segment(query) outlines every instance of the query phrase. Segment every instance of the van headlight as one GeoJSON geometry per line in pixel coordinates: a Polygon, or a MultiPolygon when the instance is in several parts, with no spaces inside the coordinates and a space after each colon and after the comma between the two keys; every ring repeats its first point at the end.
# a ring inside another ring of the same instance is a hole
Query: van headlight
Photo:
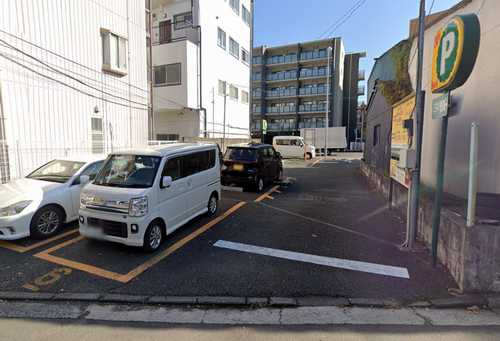
{"type": "Polygon", "coordinates": [[[142,197],[140,198],[134,198],[130,200],[129,207],[129,215],[133,217],[141,217],[147,214],[148,212],[148,198],[146,197],[142,197]]]}
{"type": "Polygon", "coordinates": [[[24,200],[26,201],[21,201],[6,207],[0,208],[0,217],[14,216],[15,215],[20,213],[28,206],[33,202],[30,200],[24,200]]]}

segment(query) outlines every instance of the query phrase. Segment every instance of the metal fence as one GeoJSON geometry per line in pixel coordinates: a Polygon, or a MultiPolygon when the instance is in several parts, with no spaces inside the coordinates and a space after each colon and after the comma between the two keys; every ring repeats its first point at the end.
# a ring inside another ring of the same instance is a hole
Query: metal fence
{"type": "Polygon", "coordinates": [[[130,148],[129,146],[124,147],[116,146],[102,148],[102,153],[98,154],[94,153],[95,149],[90,143],[88,147],[84,145],[78,146],[52,146],[41,143],[26,145],[19,144],[9,145],[4,141],[0,141],[0,183],[5,183],[11,180],[21,178],[25,176],[42,165],[54,159],[73,159],[77,160],[91,156],[99,157],[103,157],[113,151],[130,148]]]}

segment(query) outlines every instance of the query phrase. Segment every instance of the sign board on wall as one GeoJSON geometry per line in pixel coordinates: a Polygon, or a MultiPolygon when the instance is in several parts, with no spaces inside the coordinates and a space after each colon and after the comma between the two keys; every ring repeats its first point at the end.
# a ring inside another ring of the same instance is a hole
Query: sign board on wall
{"type": "Polygon", "coordinates": [[[412,95],[405,98],[394,105],[392,111],[391,145],[390,176],[394,180],[406,187],[409,187],[410,181],[410,175],[406,169],[398,167],[399,155],[400,150],[409,148],[409,134],[404,125],[405,121],[411,118],[415,108],[415,96],[412,95]]]}
{"type": "Polygon", "coordinates": [[[434,40],[431,89],[433,93],[443,92],[452,90],[464,84],[468,78],[472,71],[478,54],[480,39],[480,26],[478,17],[474,14],[454,16],[436,35],[434,40]]]}

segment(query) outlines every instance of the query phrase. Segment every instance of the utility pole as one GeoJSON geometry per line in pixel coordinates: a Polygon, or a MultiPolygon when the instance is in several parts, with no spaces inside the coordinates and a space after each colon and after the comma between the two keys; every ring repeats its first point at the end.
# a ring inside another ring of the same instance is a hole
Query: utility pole
{"type": "Polygon", "coordinates": [[[331,71],[331,60],[332,48],[330,45],[327,50],[328,57],[327,76],[327,97],[326,101],[325,122],[325,133],[324,156],[326,157],[328,153],[327,151],[328,143],[328,134],[329,120],[330,98],[330,85],[331,81],[330,77],[331,71]]]}
{"type": "Polygon", "coordinates": [[[425,20],[425,0],[420,0],[418,39],[418,47],[416,81],[416,152],[416,159],[415,166],[411,171],[411,181],[409,193],[409,206],[408,227],[409,225],[408,233],[409,233],[407,246],[410,250],[413,249],[416,238],[418,221],[419,200],[420,192],[420,171],[421,165],[424,111],[424,105],[425,101],[424,94],[422,90],[422,74],[423,62],[424,42],[425,20]]]}

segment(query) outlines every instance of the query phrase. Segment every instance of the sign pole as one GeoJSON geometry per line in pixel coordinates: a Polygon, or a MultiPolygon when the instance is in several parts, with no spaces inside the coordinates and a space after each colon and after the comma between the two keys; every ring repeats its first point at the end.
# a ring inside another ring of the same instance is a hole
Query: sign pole
{"type": "Polygon", "coordinates": [[[424,93],[422,86],[423,54],[424,46],[425,14],[425,0],[420,0],[418,40],[417,51],[418,52],[417,59],[416,92],[416,116],[415,120],[416,132],[416,160],[414,169],[411,170],[411,179],[409,195],[409,206],[410,208],[408,218],[409,235],[407,247],[411,250],[414,248],[417,232],[420,190],[420,172],[423,138],[424,102],[425,104],[424,93]]]}
{"type": "Polygon", "coordinates": [[[437,255],[439,232],[441,213],[443,195],[444,177],[445,156],[446,152],[446,145],[448,125],[448,113],[441,118],[441,133],[438,153],[437,168],[436,173],[437,175],[434,202],[432,214],[432,254],[433,266],[435,267],[437,263],[437,255]]]}

